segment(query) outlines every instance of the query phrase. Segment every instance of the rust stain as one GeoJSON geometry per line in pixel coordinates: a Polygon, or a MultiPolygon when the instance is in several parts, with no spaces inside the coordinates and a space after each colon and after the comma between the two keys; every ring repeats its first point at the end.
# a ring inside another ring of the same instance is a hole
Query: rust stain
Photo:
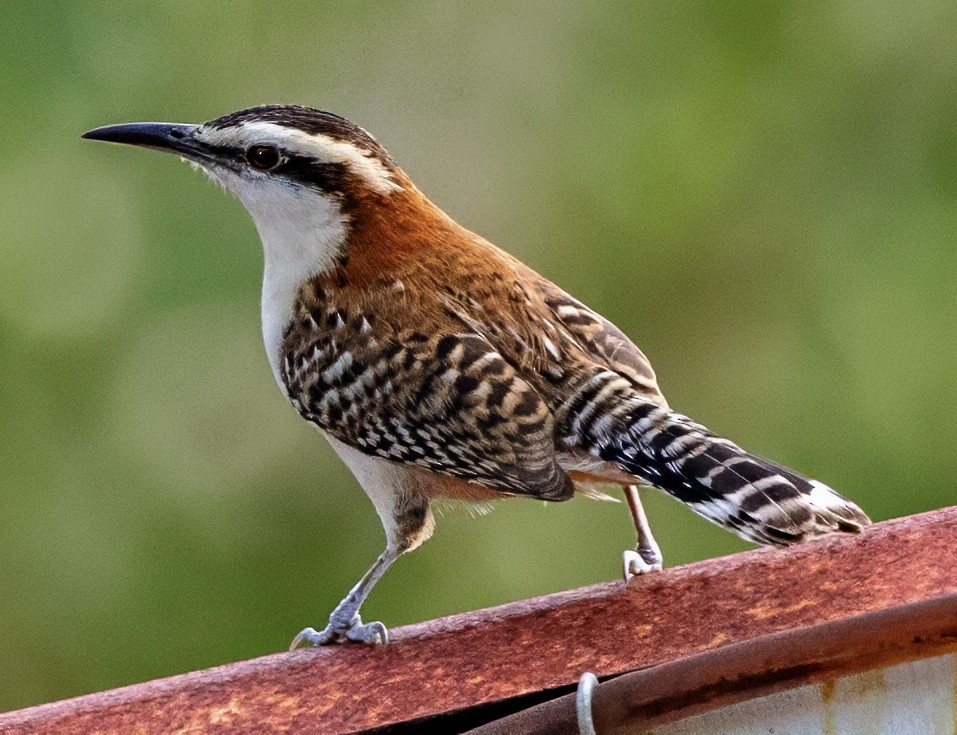
{"type": "Polygon", "coordinates": [[[953,735],[957,735],[957,654],[954,658],[953,687],[952,692],[952,708],[953,730],[953,735]]]}
{"type": "MultiPolygon", "coordinates": [[[[839,732],[835,717],[842,701],[864,702],[870,696],[884,693],[887,689],[883,668],[858,673],[842,680],[840,698],[836,694],[837,679],[829,679],[821,684],[820,689],[823,706],[823,735],[832,735],[839,732]]],[[[882,712],[870,709],[868,719],[857,723],[863,733],[865,728],[884,721],[882,712]]],[[[882,700],[871,700],[878,703],[882,700]]]]}
{"type": "Polygon", "coordinates": [[[822,735],[837,735],[837,732],[834,720],[836,679],[828,679],[820,684],[820,692],[823,708],[822,735]]]}
{"type": "Polygon", "coordinates": [[[388,647],[342,646],[278,654],[29,709],[0,716],[0,733],[158,733],[203,731],[214,717],[230,719],[216,729],[241,734],[275,730],[301,733],[356,732],[573,685],[584,670],[608,678],[772,635],[957,594],[957,565],[940,563],[957,549],[957,507],[877,524],[857,537],[827,538],[784,550],[763,549],[671,569],[625,583],[608,583],[396,629],[388,647]]]}

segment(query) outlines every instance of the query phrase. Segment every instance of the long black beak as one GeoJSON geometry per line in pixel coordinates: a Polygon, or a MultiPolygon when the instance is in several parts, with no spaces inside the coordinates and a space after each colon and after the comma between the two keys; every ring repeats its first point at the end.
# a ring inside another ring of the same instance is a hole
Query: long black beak
{"type": "Polygon", "coordinates": [[[143,122],[122,124],[100,127],[82,134],[82,138],[139,146],[176,154],[192,160],[204,160],[210,158],[206,148],[196,140],[195,133],[200,126],[185,124],[143,122]]]}

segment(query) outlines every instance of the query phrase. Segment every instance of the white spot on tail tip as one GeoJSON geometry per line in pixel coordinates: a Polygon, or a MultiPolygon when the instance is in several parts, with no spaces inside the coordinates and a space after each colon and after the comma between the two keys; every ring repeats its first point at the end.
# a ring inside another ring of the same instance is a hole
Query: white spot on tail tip
{"type": "Polygon", "coordinates": [[[846,507],[846,503],[829,487],[820,481],[814,480],[810,480],[813,490],[805,496],[809,504],[822,510],[831,511],[846,507]]]}

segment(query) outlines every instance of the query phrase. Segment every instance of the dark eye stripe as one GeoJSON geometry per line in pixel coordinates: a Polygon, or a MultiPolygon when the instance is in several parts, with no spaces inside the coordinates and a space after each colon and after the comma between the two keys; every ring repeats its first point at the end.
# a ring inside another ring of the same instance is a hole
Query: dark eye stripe
{"type": "MultiPolygon", "coordinates": [[[[350,191],[354,187],[362,189],[355,174],[350,171],[347,164],[338,162],[319,162],[309,156],[293,154],[287,151],[281,154],[281,159],[275,167],[269,170],[270,174],[325,193],[347,199],[350,191]]],[[[214,162],[227,165],[238,173],[248,165],[252,166],[247,159],[248,150],[229,146],[210,146],[208,149],[214,162]]]]}
{"type": "Polygon", "coordinates": [[[328,194],[345,194],[353,177],[345,163],[319,162],[309,157],[293,155],[288,155],[286,159],[275,171],[298,183],[306,185],[328,194]]]}

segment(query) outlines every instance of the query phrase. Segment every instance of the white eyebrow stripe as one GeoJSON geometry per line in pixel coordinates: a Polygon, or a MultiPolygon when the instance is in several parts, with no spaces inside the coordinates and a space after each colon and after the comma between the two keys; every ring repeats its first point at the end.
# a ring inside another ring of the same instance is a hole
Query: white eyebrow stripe
{"type": "Polygon", "coordinates": [[[378,159],[365,153],[350,143],[339,141],[322,134],[313,134],[274,123],[258,121],[248,121],[234,127],[204,131],[203,137],[211,144],[244,148],[258,144],[277,144],[292,154],[308,156],[324,163],[337,163],[346,165],[350,171],[361,178],[370,188],[379,193],[386,194],[400,190],[401,186],[393,180],[389,171],[378,159]]]}

